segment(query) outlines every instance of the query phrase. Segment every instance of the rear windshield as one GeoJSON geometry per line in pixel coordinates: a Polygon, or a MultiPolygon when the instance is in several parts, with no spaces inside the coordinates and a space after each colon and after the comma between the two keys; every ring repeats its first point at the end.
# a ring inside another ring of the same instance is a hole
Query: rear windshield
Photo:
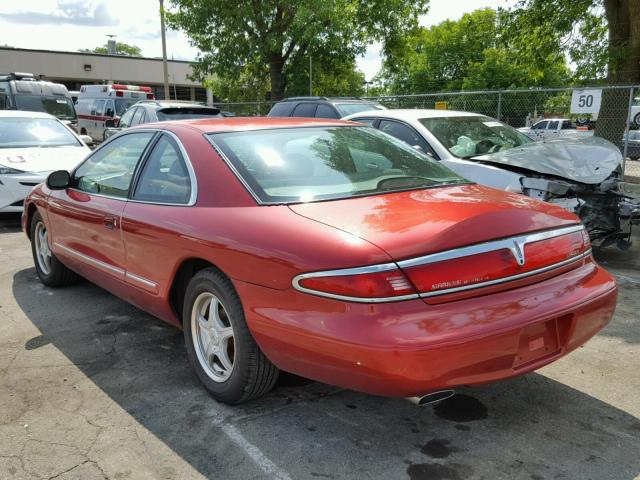
{"type": "Polygon", "coordinates": [[[58,96],[54,97],[50,97],[31,95],[24,95],[20,94],[15,96],[16,105],[18,110],[44,112],[54,116],[60,119],[69,120],[76,120],[76,113],[71,99],[58,96]]]}
{"type": "Polygon", "coordinates": [[[197,107],[193,108],[184,108],[165,108],[157,111],[157,116],[159,121],[177,120],[206,118],[217,117],[221,117],[219,110],[214,108],[201,108],[197,107]]]}
{"type": "Polygon", "coordinates": [[[381,105],[374,103],[368,103],[360,102],[358,103],[335,103],[334,105],[339,112],[342,117],[353,114],[363,112],[363,111],[380,110],[385,109],[381,105]]]}
{"type": "Polygon", "coordinates": [[[61,146],[79,146],[80,144],[74,135],[60,122],[51,118],[2,117],[0,120],[0,148],[56,147],[61,146]]]}
{"type": "Polygon", "coordinates": [[[128,108],[138,102],[138,100],[134,99],[116,99],[115,102],[116,114],[117,116],[121,116],[128,108]]]}
{"type": "Polygon", "coordinates": [[[209,134],[210,139],[220,148],[237,173],[241,177],[261,203],[294,203],[372,195],[388,192],[420,189],[468,182],[436,161],[402,142],[369,127],[336,126],[277,129],[209,134]]]}

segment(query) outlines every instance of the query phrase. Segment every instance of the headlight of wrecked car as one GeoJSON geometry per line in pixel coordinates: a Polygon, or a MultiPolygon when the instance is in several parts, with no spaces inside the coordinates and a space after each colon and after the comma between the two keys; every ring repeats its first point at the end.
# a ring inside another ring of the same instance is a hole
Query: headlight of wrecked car
{"type": "Polygon", "coordinates": [[[16,169],[4,166],[5,165],[0,165],[0,173],[1,175],[8,174],[17,174],[24,173],[23,171],[16,169]]]}

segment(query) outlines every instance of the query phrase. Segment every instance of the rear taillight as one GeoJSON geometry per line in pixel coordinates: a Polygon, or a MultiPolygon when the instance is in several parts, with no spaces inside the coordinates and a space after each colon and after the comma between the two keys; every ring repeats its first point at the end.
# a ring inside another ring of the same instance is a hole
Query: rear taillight
{"type": "MultiPolygon", "coordinates": [[[[560,266],[582,256],[590,247],[588,235],[581,229],[558,236],[536,240],[534,234],[531,241],[526,241],[526,237],[505,241],[497,245],[488,244],[487,251],[477,247],[477,253],[451,258],[441,254],[442,260],[424,262],[413,265],[400,262],[403,270],[419,292],[425,295],[441,294],[445,291],[454,291],[472,288],[476,285],[489,285],[505,280],[513,280],[560,266]]],[[[450,255],[455,256],[455,249],[450,255]]]]}
{"type": "Polygon", "coordinates": [[[455,297],[459,298],[521,286],[577,267],[587,261],[591,247],[588,235],[583,226],[571,226],[553,230],[533,233],[471,245],[387,264],[303,274],[294,278],[293,285],[299,291],[341,300],[365,302],[380,302],[401,300],[422,297],[429,303],[431,298],[437,303],[455,297]]]}
{"type": "Polygon", "coordinates": [[[405,275],[393,263],[388,265],[322,272],[301,275],[295,278],[293,284],[296,289],[304,292],[332,298],[367,302],[386,301],[391,301],[418,297],[417,293],[405,275]]]}

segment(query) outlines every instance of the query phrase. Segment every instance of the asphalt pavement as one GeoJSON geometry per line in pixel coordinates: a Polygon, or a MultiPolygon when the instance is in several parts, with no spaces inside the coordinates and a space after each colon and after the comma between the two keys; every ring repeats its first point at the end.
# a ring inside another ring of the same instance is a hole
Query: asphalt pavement
{"type": "Polygon", "coordinates": [[[612,323],[583,347],[555,363],[531,374],[492,385],[461,389],[457,395],[435,407],[417,407],[403,400],[375,397],[286,375],[268,396],[233,408],[214,401],[200,386],[187,361],[182,333],[86,281],[61,289],[45,288],[37,279],[28,242],[15,215],[0,215],[0,479],[166,479],[411,479],[415,480],[510,479],[635,479],[640,472],[640,236],[636,235],[633,250],[626,252],[611,249],[597,254],[599,261],[617,277],[620,289],[618,309],[612,323]]]}

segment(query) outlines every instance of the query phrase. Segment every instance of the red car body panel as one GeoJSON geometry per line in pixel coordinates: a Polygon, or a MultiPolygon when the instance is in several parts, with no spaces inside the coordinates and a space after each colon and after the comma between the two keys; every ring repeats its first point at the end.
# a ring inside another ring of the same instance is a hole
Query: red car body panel
{"type": "MultiPolygon", "coordinates": [[[[264,354],[279,368],[320,381],[375,394],[394,396],[414,396],[442,388],[489,382],[525,373],[555,360],[588,340],[612,318],[616,300],[616,281],[589,256],[569,268],[554,270],[530,281],[510,284],[506,291],[487,290],[468,299],[462,294],[429,304],[420,299],[374,304],[343,301],[304,293],[293,288],[292,279],[301,273],[382,264],[495,239],[577,224],[578,218],[559,207],[476,185],[462,185],[296,205],[259,206],[203,134],[208,132],[309,125],[349,125],[342,121],[283,118],[230,118],[146,125],[142,129],[168,130],[178,136],[191,160],[198,184],[198,199],[194,206],[168,206],[105,198],[73,190],[51,191],[45,186],[36,187],[26,202],[22,226],[27,233],[35,205],[48,225],[53,252],[65,265],[120,297],[178,327],[182,324],[170,294],[180,266],[191,259],[205,260],[230,277],[242,301],[248,326],[264,354]]],[[[472,256],[468,268],[474,269],[472,256]]]]}

